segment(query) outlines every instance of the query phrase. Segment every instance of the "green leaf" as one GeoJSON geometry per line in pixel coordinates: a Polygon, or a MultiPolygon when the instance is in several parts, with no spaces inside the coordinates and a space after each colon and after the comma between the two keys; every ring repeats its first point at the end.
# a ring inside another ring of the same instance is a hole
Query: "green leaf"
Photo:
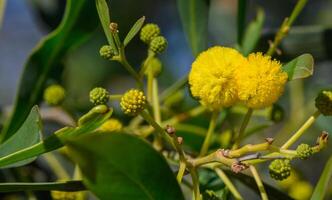
{"type": "Polygon", "coordinates": [[[312,195],[311,200],[324,199],[325,196],[327,191],[329,182],[332,176],[332,157],[330,157],[326,165],[325,166],[320,178],[316,186],[312,195]]]}
{"type": "Polygon", "coordinates": [[[15,152],[0,157],[0,168],[6,167],[21,161],[28,159],[33,158],[40,155],[57,149],[64,146],[64,140],[72,137],[76,137],[80,135],[88,134],[94,132],[98,128],[108,119],[109,119],[113,111],[114,110],[110,109],[106,112],[102,113],[95,107],[85,115],[81,118],[85,120],[80,126],[76,127],[66,127],[57,131],[53,134],[44,140],[15,152]]]}
{"type": "Polygon", "coordinates": [[[192,51],[194,56],[196,56],[202,51],[206,49],[207,45],[207,36],[208,20],[210,0],[177,0],[178,9],[180,14],[180,16],[183,26],[185,32],[192,51]]]}
{"type": "Polygon", "coordinates": [[[282,67],[285,72],[287,72],[289,81],[297,79],[302,79],[310,76],[313,74],[314,66],[314,60],[311,54],[304,54],[300,56],[299,56],[286,64],[282,67]]]}
{"type": "Polygon", "coordinates": [[[7,139],[17,131],[27,117],[32,107],[40,101],[45,84],[52,71],[60,66],[63,58],[69,50],[71,50],[79,44],[88,39],[96,29],[98,20],[96,11],[90,8],[94,5],[92,1],[84,1],[66,0],[67,4],[64,16],[62,21],[58,28],[40,41],[32,52],[24,68],[16,98],[13,114],[6,124],[1,136],[3,141],[7,139]]]}
{"type": "Polygon", "coordinates": [[[256,19],[249,24],[245,32],[242,43],[241,48],[241,50],[242,54],[246,56],[250,54],[255,48],[259,40],[260,39],[265,17],[264,12],[262,9],[258,9],[257,15],[256,19]]]}
{"type": "Polygon", "coordinates": [[[48,191],[53,190],[70,192],[73,191],[80,191],[87,190],[81,181],[63,181],[61,182],[54,182],[34,183],[17,182],[13,183],[0,183],[0,193],[9,192],[30,191],[48,191]]]}
{"type": "Polygon", "coordinates": [[[105,34],[109,44],[117,53],[117,47],[116,47],[114,39],[109,27],[111,22],[110,15],[110,13],[107,2],[106,0],[96,0],[96,6],[99,17],[101,23],[105,34]]]}
{"type": "Polygon", "coordinates": [[[127,45],[135,36],[138,32],[139,32],[143,25],[145,20],[145,16],[142,17],[135,22],[135,23],[130,30],[126,36],[124,40],[124,46],[128,46],[127,45]]]}
{"type": "MultiPolygon", "coordinates": [[[[41,120],[39,113],[38,107],[34,106],[31,111],[28,117],[18,131],[11,137],[2,144],[1,143],[0,150],[0,157],[3,157],[9,154],[11,154],[33,145],[39,142],[40,142],[42,136],[41,129],[42,129],[41,120]]],[[[36,159],[35,157],[25,160],[21,161],[12,165],[6,166],[7,168],[10,167],[16,167],[28,164],[36,159]]]]}
{"type": "Polygon", "coordinates": [[[123,133],[95,133],[95,134],[83,136],[77,139],[68,141],[67,143],[70,153],[72,159],[77,162],[81,169],[83,174],[83,181],[88,188],[101,199],[110,199],[111,196],[113,200],[133,199],[168,200],[172,199],[180,200],[184,200],[183,195],[174,175],[163,156],[157,152],[146,142],[134,136],[123,133]]]}

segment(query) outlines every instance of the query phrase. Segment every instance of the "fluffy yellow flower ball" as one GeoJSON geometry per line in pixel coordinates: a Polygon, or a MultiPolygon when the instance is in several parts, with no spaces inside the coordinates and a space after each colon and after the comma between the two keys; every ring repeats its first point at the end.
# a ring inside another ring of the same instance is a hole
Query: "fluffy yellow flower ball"
{"type": "Polygon", "coordinates": [[[119,131],[121,130],[123,126],[122,123],[118,120],[114,118],[112,118],[108,119],[104,124],[103,123],[99,130],[103,132],[114,132],[119,131]]]}
{"type": "Polygon", "coordinates": [[[247,58],[248,62],[246,66],[239,68],[236,74],[237,85],[238,89],[238,93],[239,99],[243,101],[248,107],[256,109],[263,108],[271,105],[277,101],[282,94],[288,77],[287,73],[282,71],[280,61],[272,60],[270,56],[263,55],[262,53],[252,53],[247,58]]]}
{"type": "Polygon", "coordinates": [[[209,49],[201,53],[196,59],[193,63],[189,76],[189,80],[190,88],[192,95],[200,100],[202,104],[210,108],[215,109],[219,109],[222,107],[227,107],[231,106],[236,103],[238,99],[236,81],[234,78],[236,70],[246,63],[246,59],[238,52],[234,49],[220,46],[216,46],[209,49]]]}

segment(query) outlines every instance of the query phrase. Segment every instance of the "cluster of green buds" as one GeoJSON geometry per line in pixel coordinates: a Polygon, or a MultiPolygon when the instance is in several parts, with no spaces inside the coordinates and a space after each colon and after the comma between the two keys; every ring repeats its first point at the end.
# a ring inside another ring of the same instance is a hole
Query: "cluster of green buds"
{"type": "Polygon", "coordinates": [[[63,101],[65,98],[66,94],[65,90],[61,85],[55,84],[46,88],[43,95],[44,101],[49,105],[53,106],[60,105],[63,101]]]}
{"type": "Polygon", "coordinates": [[[165,37],[160,35],[161,32],[159,27],[157,24],[149,23],[150,24],[146,24],[141,30],[140,35],[140,39],[145,43],[149,45],[149,51],[150,51],[157,54],[164,52],[167,47],[168,44],[166,39],[165,37]]]}
{"type": "Polygon", "coordinates": [[[276,159],[270,163],[269,168],[269,173],[272,178],[280,181],[285,179],[289,177],[291,172],[291,167],[290,160],[288,159],[276,159]]]}
{"type": "Polygon", "coordinates": [[[310,145],[306,144],[300,144],[297,148],[296,150],[297,156],[298,157],[303,160],[307,159],[313,154],[313,150],[310,145]]]}
{"type": "Polygon", "coordinates": [[[322,90],[318,95],[315,100],[315,105],[316,107],[320,112],[321,113],[326,116],[331,116],[332,114],[332,91],[330,90],[322,90]]]}
{"type": "Polygon", "coordinates": [[[100,56],[105,59],[110,60],[112,59],[115,54],[114,49],[109,45],[104,45],[100,48],[99,52],[100,56]]]}
{"type": "Polygon", "coordinates": [[[106,104],[109,100],[109,96],[110,98],[109,92],[105,89],[101,87],[97,87],[93,89],[90,92],[90,101],[95,105],[101,105],[106,104]]]}

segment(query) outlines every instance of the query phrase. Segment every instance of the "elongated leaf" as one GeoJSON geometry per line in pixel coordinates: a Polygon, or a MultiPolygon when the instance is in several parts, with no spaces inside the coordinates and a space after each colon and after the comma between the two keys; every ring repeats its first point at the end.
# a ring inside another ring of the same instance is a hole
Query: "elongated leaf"
{"type": "Polygon", "coordinates": [[[19,182],[11,183],[0,183],[0,192],[9,192],[30,191],[48,191],[52,190],[61,191],[68,191],[66,192],[74,191],[78,191],[87,190],[81,181],[64,181],[62,182],[54,182],[34,183],[23,183],[19,182]]]}
{"type": "Polygon", "coordinates": [[[304,54],[300,56],[299,56],[286,64],[283,66],[283,70],[288,73],[288,80],[292,80],[305,78],[310,76],[313,74],[314,68],[314,61],[313,57],[309,54],[304,54]]]}
{"type": "Polygon", "coordinates": [[[98,13],[100,21],[104,30],[104,32],[109,43],[114,50],[117,51],[116,45],[115,44],[114,39],[111,32],[109,27],[111,22],[110,16],[110,12],[106,0],[96,0],[96,6],[98,13]]]}
{"type": "Polygon", "coordinates": [[[325,166],[325,167],[317,184],[314,190],[313,194],[311,198],[311,200],[324,199],[324,197],[325,197],[329,182],[332,176],[332,157],[330,157],[330,158],[325,166]]]}
{"type": "Polygon", "coordinates": [[[111,199],[115,200],[132,199],[167,200],[173,199],[176,200],[184,200],[179,186],[172,172],[164,158],[157,152],[146,142],[134,136],[121,133],[99,133],[85,136],[66,142],[70,151],[72,159],[77,162],[81,169],[83,174],[83,180],[87,187],[89,189],[101,199],[111,199]]]}
{"type": "Polygon", "coordinates": [[[241,47],[241,50],[242,54],[246,56],[254,50],[261,36],[264,20],[265,17],[264,12],[262,9],[258,9],[257,15],[256,19],[249,24],[245,32],[241,47]]]}
{"type": "Polygon", "coordinates": [[[202,51],[206,49],[207,45],[207,38],[208,16],[209,10],[210,0],[177,0],[178,9],[179,11],[183,27],[185,32],[192,51],[194,56],[196,56],[202,51]]]}
{"type": "MultiPolygon", "coordinates": [[[[15,152],[31,146],[39,142],[40,142],[42,134],[41,131],[42,126],[41,124],[41,120],[37,106],[34,106],[31,111],[28,117],[25,121],[20,129],[11,137],[2,144],[1,143],[0,150],[0,157],[3,157],[10,154],[15,153],[15,152]]],[[[13,164],[15,165],[5,166],[8,167],[15,167],[24,165],[29,163],[35,160],[35,158],[30,158],[17,163],[13,164]]]]}
{"type": "Polygon", "coordinates": [[[145,16],[141,17],[141,18],[137,20],[128,33],[124,40],[124,46],[128,46],[127,45],[135,36],[140,30],[141,29],[143,25],[145,20],[145,16]]]}
{"type": "Polygon", "coordinates": [[[16,100],[13,113],[10,119],[7,123],[2,133],[2,139],[5,140],[15,133],[22,124],[28,115],[32,107],[39,102],[42,93],[45,86],[45,83],[51,71],[59,66],[63,58],[69,50],[86,40],[97,27],[98,23],[97,13],[90,7],[93,7],[93,1],[83,1],[67,0],[66,10],[62,21],[58,28],[40,41],[30,56],[24,68],[16,98],[16,100]]]}
{"type": "Polygon", "coordinates": [[[98,110],[92,109],[88,114],[83,117],[84,123],[82,123],[77,127],[66,127],[56,132],[44,140],[15,152],[0,157],[0,168],[7,167],[13,164],[18,164],[16,163],[28,159],[33,158],[40,155],[57,149],[64,146],[64,140],[71,137],[77,137],[77,136],[90,133],[94,131],[104,123],[110,117],[112,113],[112,109],[104,113],[98,113],[98,110]]]}

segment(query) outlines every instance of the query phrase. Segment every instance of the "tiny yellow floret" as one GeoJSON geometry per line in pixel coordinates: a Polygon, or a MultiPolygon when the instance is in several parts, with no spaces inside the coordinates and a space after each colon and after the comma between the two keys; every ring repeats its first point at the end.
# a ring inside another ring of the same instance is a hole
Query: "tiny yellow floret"
{"type": "Polygon", "coordinates": [[[114,118],[112,118],[108,119],[104,124],[103,123],[99,130],[103,132],[114,132],[119,131],[121,130],[123,126],[122,123],[118,120],[114,118]]]}
{"type": "Polygon", "coordinates": [[[246,59],[239,52],[234,49],[220,46],[216,46],[209,49],[201,53],[196,59],[193,63],[189,76],[189,80],[190,88],[192,95],[200,100],[202,104],[212,109],[219,109],[222,107],[228,107],[234,105],[238,99],[236,82],[235,77],[235,73],[237,69],[246,64],[246,59]]]}
{"type": "Polygon", "coordinates": [[[138,115],[145,107],[147,103],[146,101],[146,97],[142,91],[136,89],[132,89],[128,91],[122,96],[120,103],[121,108],[125,114],[129,115],[134,116],[138,115]]]}
{"type": "Polygon", "coordinates": [[[238,95],[240,100],[244,102],[248,107],[256,109],[263,108],[271,105],[277,101],[282,94],[288,77],[287,73],[282,71],[280,62],[276,60],[272,60],[270,56],[263,55],[262,53],[252,53],[247,57],[248,63],[237,70],[236,76],[238,91],[238,95]]]}

